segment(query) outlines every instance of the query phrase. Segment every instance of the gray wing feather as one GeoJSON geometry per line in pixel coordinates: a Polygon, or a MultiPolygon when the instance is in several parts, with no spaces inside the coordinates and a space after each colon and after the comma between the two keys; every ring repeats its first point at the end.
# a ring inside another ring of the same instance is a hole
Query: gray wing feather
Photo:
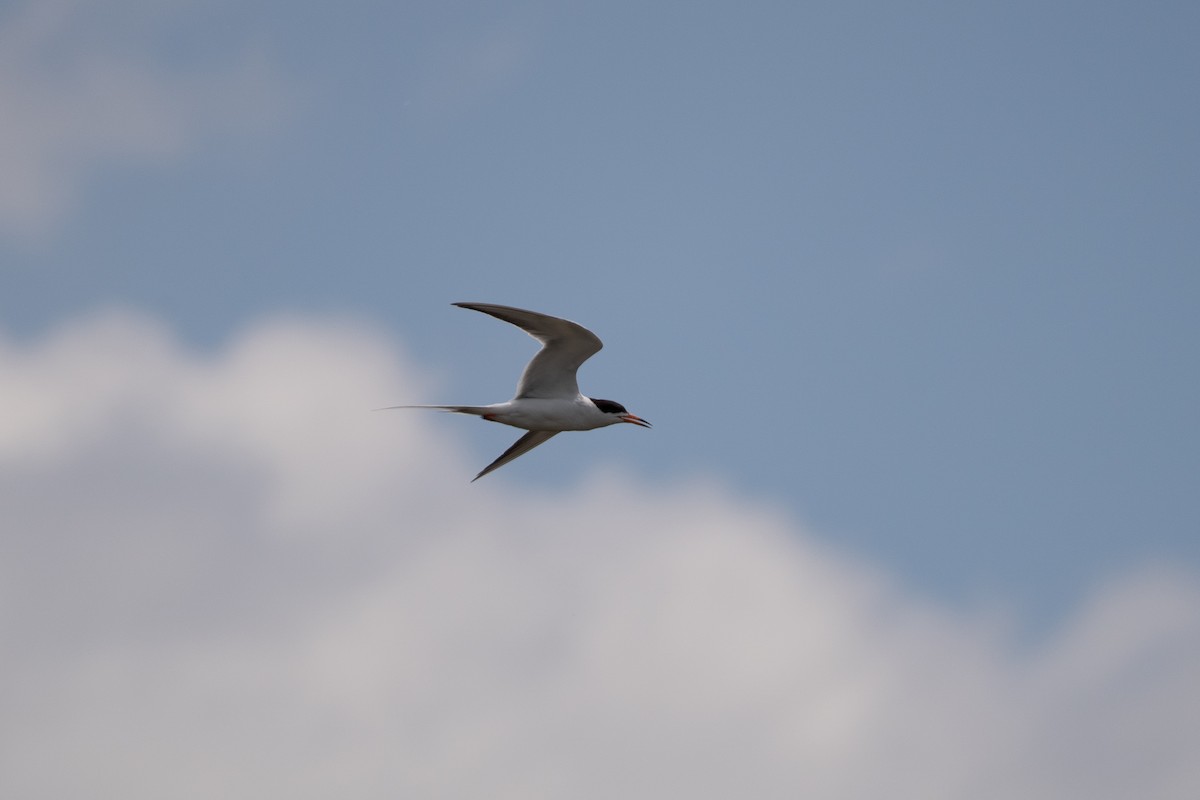
{"type": "Polygon", "coordinates": [[[473,482],[524,454],[556,435],[559,431],[530,431],[519,439],[495,460],[480,472],[472,481],[473,482]]]}
{"type": "Polygon", "coordinates": [[[526,366],[517,388],[516,398],[547,398],[576,397],[579,393],[576,375],[579,366],[603,347],[602,342],[596,335],[579,324],[563,319],[526,310],[500,305],[477,303],[454,303],[455,306],[481,312],[518,326],[542,343],[543,347],[526,366]]]}

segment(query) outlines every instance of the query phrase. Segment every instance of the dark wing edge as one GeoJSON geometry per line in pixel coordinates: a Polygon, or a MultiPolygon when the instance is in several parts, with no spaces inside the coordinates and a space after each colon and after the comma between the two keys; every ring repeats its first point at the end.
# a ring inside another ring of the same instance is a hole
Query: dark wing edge
{"type": "Polygon", "coordinates": [[[543,342],[563,335],[568,330],[581,342],[588,342],[587,348],[590,352],[582,358],[581,362],[602,349],[603,343],[596,334],[578,323],[563,318],[519,308],[494,304],[467,302],[454,302],[453,306],[475,311],[489,315],[520,328],[536,339],[543,342]]]}
{"type": "Polygon", "coordinates": [[[472,479],[473,482],[526,453],[555,436],[560,431],[529,431],[518,440],[496,459],[472,479]]]}

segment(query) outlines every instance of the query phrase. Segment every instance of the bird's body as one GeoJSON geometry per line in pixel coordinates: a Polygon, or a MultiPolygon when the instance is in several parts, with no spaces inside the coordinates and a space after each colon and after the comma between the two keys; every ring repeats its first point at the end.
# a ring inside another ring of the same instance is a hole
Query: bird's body
{"type": "Polygon", "coordinates": [[[602,342],[590,331],[574,322],[531,311],[493,304],[455,303],[456,306],[482,312],[520,327],[543,344],[542,348],[527,365],[522,375],[514,398],[506,402],[482,406],[452,405],[397,406],[392,408],[428,408],[479,416],[486,420],[524,429],[528,432],[504,453],[476,476],[475,480],[522,455],[560,432],[591,430],[619,423],[630,423],[650,428],[649,423],[630,413],[620,404],[613,401],[585,397],[579,392],[576,375],[579,366],[603,347],[602,342]]]}
{"type": "Polygon", "coordinates": [[[532,431],[578,431],[591,430],[624,421],[601,411],[591,399],[579,395],[574,398],[515,398],[510,401],[483,406],[422,405],[405,407],[435,409],[479,416],[486,420],[532,431]]]}

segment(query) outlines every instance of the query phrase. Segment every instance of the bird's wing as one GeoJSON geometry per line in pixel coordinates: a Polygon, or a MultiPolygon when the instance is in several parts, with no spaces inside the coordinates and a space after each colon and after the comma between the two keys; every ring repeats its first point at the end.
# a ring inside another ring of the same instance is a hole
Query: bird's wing
{"type": "Polygon", "coordinates": [[[473,482],[524,454],[556,435],[559,431],[529,431],[518,440],[495,460],[480,472],[472,481],[473,482]]]}
{"type": "Polygon", "coordinates": [[[576,373],[580,365],[603,347],[602,342],[594,333],[574,322],[530,311],[499,305],[476,303],[455,303],[456,306],[482,312],[517,326],[542,343],[543,347],[526,366],[517,388],[516,398],[574,398],[579,394],[576,373]]]}

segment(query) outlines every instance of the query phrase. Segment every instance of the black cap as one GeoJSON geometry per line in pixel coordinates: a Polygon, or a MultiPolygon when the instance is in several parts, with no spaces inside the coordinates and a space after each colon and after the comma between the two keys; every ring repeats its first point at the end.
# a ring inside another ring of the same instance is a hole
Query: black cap
{"type": "Polygon", "coordinates": [[[622,405],[614,401],[602,399],[589,398],[599,410],[605,413],[616,414],[628,414],[627,409],[622,405]]]}

